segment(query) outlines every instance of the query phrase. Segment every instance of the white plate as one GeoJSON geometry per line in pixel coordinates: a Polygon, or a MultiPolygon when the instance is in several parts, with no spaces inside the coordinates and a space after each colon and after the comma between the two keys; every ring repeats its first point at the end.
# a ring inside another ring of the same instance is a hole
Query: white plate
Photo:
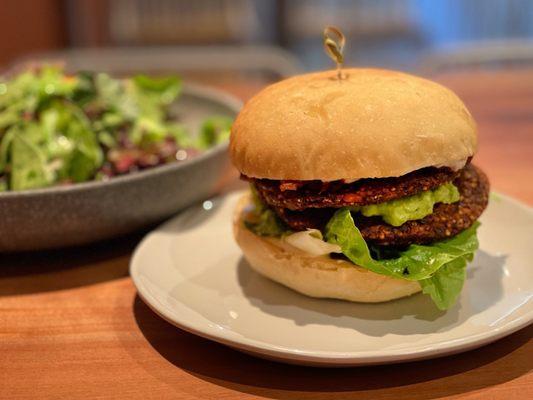
{"type": "Polygon", "coordinates": [[[482,218],[479,233],[481,247],[468,270],[466,285],[457,304],[446,312],[438,311],[427,296],[419,294],[405,299],[379,304],[361,304],[332,300],[319,300],[306,297],[262,277],[248,267],[232,237],[231,226],[232,211],[239,195],[234,193],[226,197],[208,201],[183,213],[148,235],[138,247],[132,259],[130,272],[140,295],[155,312],[171,323],[185,330],[261,357],[305,365],[343,366],[376,364],[435,357],[465,351],[499,339],[529,324],[533,318],[533,244],[533,213],[530,208],[504,196],[494,196],[482,218]]]}

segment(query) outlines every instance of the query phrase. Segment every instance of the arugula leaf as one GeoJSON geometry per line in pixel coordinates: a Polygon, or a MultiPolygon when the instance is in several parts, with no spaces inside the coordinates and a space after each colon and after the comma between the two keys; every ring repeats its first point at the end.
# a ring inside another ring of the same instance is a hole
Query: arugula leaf
{"type": "Polygon", "coordinates": [[[168,123],[166,127],[167,131],[167,134],[175,140],[176,144],[183,148],[195,148],[195,143],[190,133],[184,125],[179,123],[168,123]]]}
{"type": "Polygon", "coordinates": [[[167,135],[167,130],[165,126],[161,123],[156,120],[146,117],[139,117],[135,122],[130,134],[130,137],[133,142],[140,145],[145,145],[150,143],[159,142],[163,140],[167,135]]]}
{"type": "Polygon", "coordinates": [[[92,108],[105,110],[107,112],[113,112],[122,116],[125,121],[133,121],[139,116],[139,108],[134,98],[130,95],[123,81],[113,78],[107,74],[103,73],[97,73],[94,79],[94,83],[96,92],[95,104],[92,104],[92,108]]]}
{"type": "Polygon", "coordinates": [[[222,116],[214,116],[206,119],[202,124],[196,146],[200,149],[207,149],[215,145],[225,142],[229,139],[232,122],[233,121],[230,117],[222,116]]]}
{"type": "Polygon", "coordinates": [[[26,139],[22,131],[20,129],[14,134],[11,145],[11,161],[12,167],[10,183],[11,190],[21,190],[44,187],[50,184],[53,179],[46,166],[46,157],[43,151],[33,143],[26,139]]]}
{"type": "Polygon", "coordinates": [[[138,75],[132,78],[132,81],[141,95],[152,97],[152,101],[158,103],[168,105],[175,101],[178,97],[182,88],[182,83],[180,79],[174,76],[168,77],[161,77],[159,78],[149,77],[145,75],[138,75]]]}
{"type": "Polygon", "coordinates": [[[96,137],[92,131],[90,122],[82,111],[70,103],[53,103],[51,108],[42,112],[41,117],[42,131],[40,135],[42,140],[47,140],[43,145],[46,150],[47,160],[51,167],[56,169],[58,178],[75,182],[81,182],[90,179],[103,162],[103,153],[96,137]]]}
{"type": "Polygon", "coordinates": [[[16,128],[11,128],[4,134],[0,143],[0,173],[4,173],[9,162],[9,158],[10,148],[11,144],[16,132],[16,128]]]}
{"type": "Polygon", "coordinates": [[[181,80],[176,77],[151,78],[144,75],[139,75],[134,77],[126,83],[125,88],[130,98],[134,99],[138,112],[138,118],[142,118],[145,120],[149,120],[155,125],[159,125],[163,126],[168,106],[177,99],[181,91],[181,80]]]}
{"type": "Polygon", "coordinates": [[[71,100],[82,107],[94,100],[98,94],[94,83],[95,77],[95,73],[88,71],[82,71],[76,74],[77,85],[71,96],[71,100]]]}

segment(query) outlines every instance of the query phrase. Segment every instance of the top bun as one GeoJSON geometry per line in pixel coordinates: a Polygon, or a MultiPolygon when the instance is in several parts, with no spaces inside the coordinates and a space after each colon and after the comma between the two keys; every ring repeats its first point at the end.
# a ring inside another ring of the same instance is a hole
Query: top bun
{"type": "Polygon", "coordinates": [[[458,169],[475,153],[477,142],[476,123],[462,101],[450,90],[432,81],[400,72],[375,69],[345,69],[343,80],[338,80],[336,71],[327,71],[296,76],[269,86],[260,92],[245,105],[233,125],[230,143],[231,159],[238,170],[246,176],[279,180],[313,180],[332,181],[341,179],[352,181],[364,178],[396,177],[421,168],[431,166],[448,166],[458,169]]]}

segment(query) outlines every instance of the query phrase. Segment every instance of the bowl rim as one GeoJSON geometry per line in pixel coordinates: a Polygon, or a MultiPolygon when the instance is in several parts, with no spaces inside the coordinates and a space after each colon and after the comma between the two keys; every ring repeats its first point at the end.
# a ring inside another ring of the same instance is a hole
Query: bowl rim
{"type": "MultiPolygon", "coordinates": [[[[208,158],[227,151],[228,147],[228,141],[214,146],[187,161],[165,164],[143,170],[114,177],[107,180],[93,180],[77,183],[70,185],[59,185],[42,188],[14,191],[10,191],[0,192],[0,200],[12,198],[25,198],[44,195],[53,195],[67,193],[73,193],[127,183],[133,183],[147,179],[153,176],[171,172],[186,168],[194,165],[208,158]]],[[[182,94],[205,98],[212,101],[220,103],[227,107],[237,115],[243,104],[243,102],[235,96],[219,89],[196,83],[184,83],[183,87],[182,94]]]]}

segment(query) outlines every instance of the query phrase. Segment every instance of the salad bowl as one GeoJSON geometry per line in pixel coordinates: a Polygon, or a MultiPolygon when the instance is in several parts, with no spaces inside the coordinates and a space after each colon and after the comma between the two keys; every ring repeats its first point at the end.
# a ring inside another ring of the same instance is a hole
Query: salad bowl
{"type": "MultiPolygon", "coordinates": [[[[230,169],[227,153],[227,143],[219,143],[186,161],[166,164],[140,171],[114,177],[108,180],[92,181],[32,190],[0,192],[0,252],[12,252],[48,249],[86,244],[127,234],[156,224],[196,201],[215,195],[230,169]]],[[[234,117],[242,105],[239,100],[222,92],[202,86],[185,84],[179,100],[170,107],[175,107],[181,123],[192,131],[197,130],[206,117],[214,115],[234,117]]]]}

